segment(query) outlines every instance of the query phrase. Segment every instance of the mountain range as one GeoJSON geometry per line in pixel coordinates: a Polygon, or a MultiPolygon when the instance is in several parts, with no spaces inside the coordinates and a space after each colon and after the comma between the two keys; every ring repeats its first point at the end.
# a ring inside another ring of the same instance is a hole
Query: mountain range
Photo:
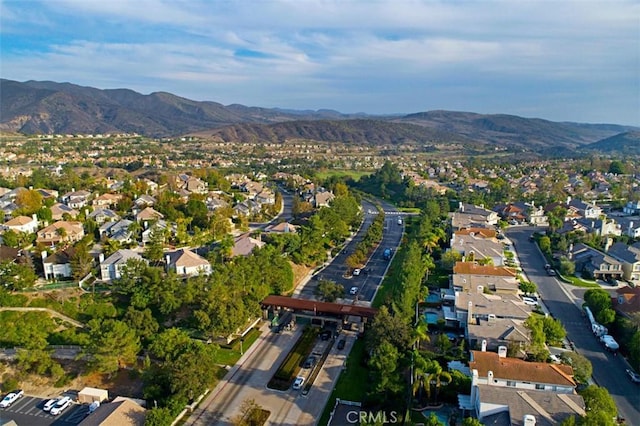
{"type": "Polygon", "coordinates": [[[156,92],[146,95],[127,89],[104,90],[71,84],[46,81],[30,81],[22,82],[0,79],[0,131],[30,134],[81,134],[136,133],[151,137],[168,137],[195,135],[226,141],[251,142],[280,142],[299,139],[350,144],[390,145],[455,143],[473,147],[484,147],[491,145],[501,149],[545,153],[571,153],[577,150],[619,153],[624,155],[640,153],[640,129],[632,126],[559,122],[501,114],[480,114],[468,112],[442,111],[421,112],[405,115],[378,116],[362,114],[344,114],[331,110],[295,110],[253,107],[235,104],[225,106],[219,103],[194,101],[165,92],[156,92]]]}

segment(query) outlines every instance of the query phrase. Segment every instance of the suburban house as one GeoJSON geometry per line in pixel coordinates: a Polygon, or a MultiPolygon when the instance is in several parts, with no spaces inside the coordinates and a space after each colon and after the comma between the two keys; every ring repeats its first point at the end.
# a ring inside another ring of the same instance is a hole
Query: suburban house
{"type": "Polygon", "coordinates": [[[616,290],[617,296],[613,299],[612,307],[619,313],[629,318],[640,313],[640,287],[632,287],[626,286],[616,290]]]}
{"type": "Polygon", "coordinates": [[[492,317],[486,320],[481,320],[467,324],[466,337],[470,348],[474,348],[479,350],[483,348],[488,351],[497,351],[500,346],[515,348],[520,348],[521,355],[525,355],[521,352],[530,344],[530,330],[524,326],[524,320],[500,318],[492,317]]]}
{"type": "Polygon", "coordinates": [[[34,213],[33,217],[22,216],[18,216],[13,218],[1,225],[0,224],[0,229],[7,230],[11,230],[15,232],[28,233],[35,233],[38,229],[39,225],[38,222],[37,217],[34,213]]]}
{"type": "Polygon", "coordinates": [[[259,248],[263,247],[265,243],[258,239],[252,238],[249,233],[246,233],[234,238],[234,244],[231,251],[231,257],[240,256],[249,256],[256,247],[259,248]]]}
{"type": "Polygon", "coordinates": [[[120,249],[113,253],[113,254],[104,260],[101,254],[100,267],[101,279],[104,281],[109,281],[119,279],[123,268],[130,259],[144,260],[139,253],[129,249],[120,249]]]}
{"type": "Polygon", "coordinates": [[[204,258],[193,252],[188,249],[180,249],[173,252],[165,253],[165,261],[167,270],[174,270],[178,275],[185,276],[193,276],[201,274],[209,275],[212,271],[211,264],[204,258]]]}
{"type": "Polygon", "coordinates": [[[485,238],[482,233],[477,233],[471,232],[466,235],[459,235],[454,232],[451,242],[450,249],[461,254],[466,261],[480,261],[484,259],[490,259],[494,265],[499,266],[504,265],[505,258],[503,244],[494,238],[485,238]]]}
{"type": "Polygon", "coordinates": [[[636,200],[638,201],[628,201],[624,207],[623,208],[623,214],[631,216],[640,215],[640,200],[636,200]]]}
{"type": "Polygon", "coordinates": [[[149,222],[154,222],[164,218],[164,215],[151,207],[146,207],[135,215],[137,222],[143,223],[145,228],[148,227],[149,222]]]}
{"type": "Polygon", "coordinates": [[[162,219],[155,222],[150,223],[146,229],[142,232],[141,236],[141,240],[144,245],[150,242],[152,238],[152,234],[156,232],[165,233],[168,229],[174,236],[177,231],[177,227],[175,224],[171,224],[171,225],[162,219]]]}
{"type": "Polygon", "coordinates": [[[575,264],[576,268],[576,272],[582,272],[587,274],[595,279],[601,279],[606,280],[622,278],[623,272],[621,262],[617,260],[611,255],[601,252],[580,242],[570,249],[569,253],[569,257],[575,264]]]}
{"type": "Polygon", "coordinates": [[[588,219],[598,219],[603,213],[601,208],[595,204],[586,202],[576,199],[572,199],[569,197],[567,201],[567,208],[571,213],[572,215],[588,219]]]}
{"type": "Polygon", "coordinates": [[[519,292],[519,282],[516,277],[516,273],[514,269],[506,267],[489,265],[479,265],[474,262],[457,262],[454,268],[454,272],[451,276],[451,288],[456,291],[465,292],[476,291],[480,287],[499,294],[510,294],[517,295],[519,292]]]}
{"type": "Polygon", "coordinates": [[[485,228],[489,228],[493,227],[498,223],[499,217],[497,213],[493,211],[485,209],[484,206],[476,206],[472,204],[460,203],[457,211],[449,213],[452,227],[455,230],[478,227],[485,228]]]}
{"type": "Polygon", "coordinates": [[[126,219],[123,219],[118,221],[104,222],[99,228],[100,236],[105,236],[113,240],[123,243],[127,242],[131,242],[132,234],[130,230],[131,226],[134,222],[126,219]]]}
{"type": "Polygon", "coordinates": [[[54,280],[62,278],[70,278],[72,274],[71,260],[76,251],[72,246],[66,249],[47,256],[47,252],[42,252],[42,257],[44,276],[46,280],[54,280]]]}
{"type": "Polygon", "coordinates": [[[470,355],[469,368],[477,379],[476,383],[496,387],[508,387],[520,389],[550,391],[571,394],[575,392],[576,383],[573,377],[573,370],[569,365],[541,362],[530,362],[515,358],[507,357],[507,347],[501,347],[498,352],[481,351],[471,350],[470,355]]]}
{"type": "Polygon", "coordinates": [[[53,246],[59,243],[65,242],[70,243],[76,242],[83,238],[85,234],[82,223],[74,221],[58,221],[44,228],[37,232],[36,242],[53,246]]]}
{"type": "Polygon", "coordinates": [[[619,223],[622,234],[630,237],[636,239],[640,238],[640,216],[626,216],[624,217],[616,217],[616,221],[619,223]]]}
{"type": "Polygon", "coordinates": [[[56,203],[50,208],[52,213],[52,220],[63,220],[65,215],[69,215],[70,218],[76,218],[79,214],[78,210],[70,207],[65,204],[60,203],[56,203]]]}
{"type": "Polygon", "coordinates": [[[594,233],[600,236],[620,236],[622,232],[621,226],[613,219],[608,218],[604,217],[597,219],[588,219],[584,218],[575,220],[577,223],[581,224],[587,233],[594,233]]]}
{"type": "Polygon", "coordinates": [[[611,256],[620,261],[622,268],[622,278],[627,281],[640,285],[640,242],[630,246],[621,242],[617,242],[610,247],[607,253],[611,256]]]}
{"type": "Polygon", "coordinates": [[[106,193],[99,196],[92,201],[93,206],[100,207],[110,207],[114,206],[123,198],[121,194],[116,194],[106,193]]]}
{"type": "Polygon", "coordinates": [[[74,209],[79,209],[88,205],[92,194],[91,192],[84,190],[78,191],[72,191],[65,194],[61,197],[61,202],[74,209]]]}
{"type": "Polygon", "coordinates": [[[269,225],[265,228],[265,232],[268,233],[296,233],[296,226],[291,224],[287,222],[281,222],[281,223],[269,225]]]}
{"type": "Polygon", "coordinates": [[[143,194],[134,200],[134,205],[139,208],[151,207],[156,203],[156,199],[153,197],[149,195],[143,194]]]}
{"type": "Polygon", "coordinates": [[[23,251],[25,250],[9,247],[4,245],[0,245],[0,262],[12,262],[18,264],[32,264],[31,256],[29,252],[23,251]]]}
{"type": "Polygon", "coordinates": [[[321,192],[316,192],[313,199],[313,203],[314,207],[319,208],[324,206],[328,207],[330,203],[335,197],[333,193],[329,191],[325,191],[321,192]]]}
{"type": "Polygon", "coordinates": [[[108,222],[116,221],[120,219],[120,216],[114,211],[108,208],[97,208],[88,215],[87,218],[92,219],[99,225],[108,222]]]}
{"type": "Polygon", "coordinates": [[[529,317],[532,311],[532,307],[525,304],[518,296],[506,295],[502,296],[483,293],[481,288],[474,292],[455,292],[455,316],[461,328],[466,328],[467,323],[477,323],[482,320],[490,320],[494,318],[501,318],[525,320],[529,317]]]}

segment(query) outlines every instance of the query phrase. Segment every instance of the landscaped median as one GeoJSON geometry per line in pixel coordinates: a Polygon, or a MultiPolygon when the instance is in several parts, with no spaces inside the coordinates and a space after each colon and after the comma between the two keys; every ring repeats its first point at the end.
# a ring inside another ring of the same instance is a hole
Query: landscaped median
{"type": "Polygon", "coordinates": [[[303,360],[306,359],[312,349],[316,338],[319,332],[317,328],[311,327],[307,327],[295,345],[284,360],[266,387],[276,390],[288,390],[299,371],[303,360]]]}

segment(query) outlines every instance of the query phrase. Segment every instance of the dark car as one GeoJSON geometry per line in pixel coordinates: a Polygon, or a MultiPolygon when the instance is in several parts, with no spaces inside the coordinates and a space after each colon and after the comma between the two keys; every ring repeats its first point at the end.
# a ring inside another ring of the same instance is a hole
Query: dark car
{"type": "Polygon", "coordinates": [[[633,371],[629,369],[626,369],[626,372],[630,378],[631,381],[637,384],[640,383],[640,374],[636,373],[633,371]]]}
{"type": "Polygon", "coordinates": [[[340,339],[337,344],[337,348],[340,350],[344,349],[344,348],[346,344],[346,340],[344,339],[340,339]]]}
{"type": "Polygon", "coordinates": [[[329,340],[331,338],[332,334],[333,333],[329,330],[326,330],[321,333],[321,339],[324,340],[329,340]]]}
{"type": "Polygon", "coordinates": [[[313,356],[311,356],[306,359],[304,365],[303,363],[303,368],[311,368],[315,365],[316,361],[316,358],[313,356]]]}

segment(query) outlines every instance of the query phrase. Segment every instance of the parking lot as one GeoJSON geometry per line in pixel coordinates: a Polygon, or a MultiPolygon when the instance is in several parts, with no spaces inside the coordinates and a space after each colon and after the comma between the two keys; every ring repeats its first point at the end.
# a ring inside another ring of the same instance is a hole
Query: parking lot
{"type": "Polygon", "coordinates": [[[0,409],[0,424],[12,420],[19,426],[46,426],[50,425],[59,426],[75,426],[85,418],[88,413],[88,405],[73,404],[59,415],[54,416],[44,411],[43,407],[47,399],[25,395],[14,403],[9,408],[0,409]]]}

